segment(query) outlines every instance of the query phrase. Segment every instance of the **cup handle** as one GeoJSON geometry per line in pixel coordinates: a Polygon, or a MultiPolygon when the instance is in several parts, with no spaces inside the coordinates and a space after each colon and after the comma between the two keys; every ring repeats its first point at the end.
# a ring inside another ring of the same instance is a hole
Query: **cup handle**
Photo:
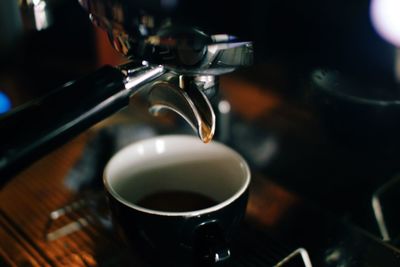
{"type": "Polygon", "coordinates": [[[217,221],[210,221],[212,222],[207,222],[200,225],[197,227],[195,234],[194,246],[196,261],[201,266],[218,266],[225,262],[229,259],[231,254],[229,246],[223,233],[222,229],[217,221]]]}

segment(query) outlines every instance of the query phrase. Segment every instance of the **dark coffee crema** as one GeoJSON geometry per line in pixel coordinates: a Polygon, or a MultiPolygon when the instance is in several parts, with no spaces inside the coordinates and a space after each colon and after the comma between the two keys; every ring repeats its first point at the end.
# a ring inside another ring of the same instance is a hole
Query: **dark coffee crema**
{"type": "Polygon", "coordinates": [[[199,193],[185,191],[173,190],[163,191],[153,193],[146,196],[141,199],[137,202],[137,205],[145,208],[159,211],[168,212],[185,212],[199,210],[208,208],[217,204],[217,202],[211,198],[199,193]]]}

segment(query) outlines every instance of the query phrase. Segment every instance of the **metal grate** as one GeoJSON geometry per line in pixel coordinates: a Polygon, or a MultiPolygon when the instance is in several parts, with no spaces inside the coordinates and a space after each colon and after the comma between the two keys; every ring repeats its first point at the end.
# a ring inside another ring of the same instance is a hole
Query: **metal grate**
{"type": "Polygon", "coordinates": [[[233,267],[263,267],[274,266],[291,253],[295,249],[291,249],[273,239],[265,233],[246,224],[243,227],[237,239],[233,241],[232,254],[232,260],[229,265],[233,267]]]}

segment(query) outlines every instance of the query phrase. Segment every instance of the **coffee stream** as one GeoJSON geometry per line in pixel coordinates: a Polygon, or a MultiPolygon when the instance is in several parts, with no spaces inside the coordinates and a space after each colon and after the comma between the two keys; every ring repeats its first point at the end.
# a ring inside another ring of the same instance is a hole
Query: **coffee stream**
{"type": "Polygon", "coordinates": [[[199,210],[208,208],[217,204],[217,202],[208,197],[198,193],[185,191],[173,190],[157,192],[144,197],[136,203],[138,205],[145,208],[159,211],[170,212],[183,212],[199,210]]]}

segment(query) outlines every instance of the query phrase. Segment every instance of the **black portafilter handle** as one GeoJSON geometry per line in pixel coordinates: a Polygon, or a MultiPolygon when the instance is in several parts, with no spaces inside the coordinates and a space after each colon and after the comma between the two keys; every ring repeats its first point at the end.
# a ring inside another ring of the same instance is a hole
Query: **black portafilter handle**
{"type": "Polygon", "coordinates": [[[123,108],[129,104],[130,93],[125,88],[124,80],[126,76],[118,69],[110,66],[106,66],[79,80],[68,83],[40,98],[16,108],[4,116],[0,118],[0,135],[1,139],[0,148],[0,189],[20,171],[50,151],[71,139],[91,126],[123,108]]]}

